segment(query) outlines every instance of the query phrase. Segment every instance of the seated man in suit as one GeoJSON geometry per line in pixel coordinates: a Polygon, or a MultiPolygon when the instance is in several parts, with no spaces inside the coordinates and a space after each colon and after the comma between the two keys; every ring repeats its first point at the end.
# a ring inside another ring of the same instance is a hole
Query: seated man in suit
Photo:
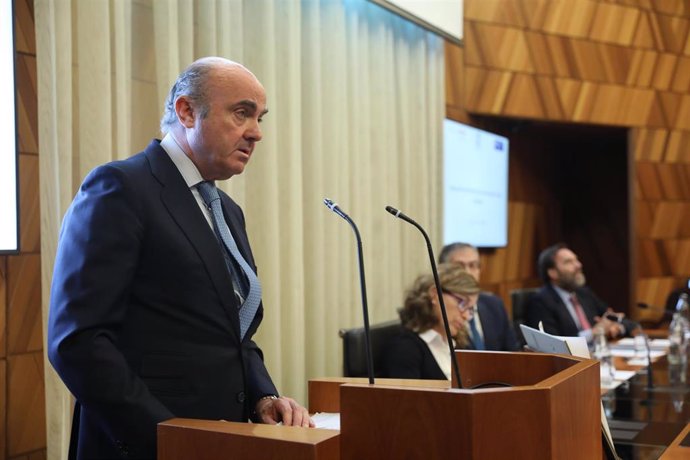
{"type": "MultiPolygon", "coordinates": [[[[471,339],[475,349],[484,350],[507,351],[516,351],[521,348],[511,322],[508,318],[503,302],[499,297],[487,292],[481,292],[471,296],[470,301],[473,308],[473,316],[466,324],[471,339]]],[[[460,265],[479,282],[481,271],[478,249],[467,243],[458,242],[444,246],[439,257],[441,263],[454,263],[460,265]]]]}
{"type": "Polygon", "coordinates": [[[584,336],[590,341],[594,327],[602,326],[608,337],[613,338],[622,336],[633,331],[637,325],[632,321],[622,318],[622,314],[615,313],[589,289],[585,285],[586,281],[582,264],[578,259],[576,254],[563,243],[559,243],[543,250],[538,259],[538,267],[539,273],[545,284],[537,293],[528,300],[526,311],[527,325],[536,328],[541,320],[545,332],[561,336],[584,336]],[[606,318],[610,316],[613,320],[606,318]]]}

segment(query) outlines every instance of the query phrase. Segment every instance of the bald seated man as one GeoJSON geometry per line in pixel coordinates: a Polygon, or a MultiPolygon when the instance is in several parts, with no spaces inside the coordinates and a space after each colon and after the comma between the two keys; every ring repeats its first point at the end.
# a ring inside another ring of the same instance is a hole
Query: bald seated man
{"type": "MultiPolygon", "coordinates": [[[[507,351],[516,351],[521,349],[511,322],[508,317],[502,299],[488,292],[481,292],[470,296],[470,302],[472,306],[473,316],[466,324],[473,347],[480,350],[507,351]]],[[[479,282],[481,275],[481,267],[479,253],[477,248],[468,243],[456,242],[443,247],[439,257],[441,263],[454,263],[460,265],[479,282]]]]}
{"type": "Polygon", "coordinates": [[[314,426],[305,408],[292,399],[279,395],[265,366],[261,350],[252,339],[262,319],[261,286],[246,232],[243,211],[229,196],[215,187],[215,182],[227,180],[244,172],[262,135],[260,124],[268,110],[264,88],[257,78],[243,65],[216,56],[196,60],[179,75],[168,95],[161,122],[162,140],[153,140],[144,151],[125,160],[102,164],[87,175],[65,216],[59,240],[52,285],[47,336],[49,360],[76,399],[70,447],[70,459],[156,458],[156,424],[175,417],[306,426],[314,426]]]}

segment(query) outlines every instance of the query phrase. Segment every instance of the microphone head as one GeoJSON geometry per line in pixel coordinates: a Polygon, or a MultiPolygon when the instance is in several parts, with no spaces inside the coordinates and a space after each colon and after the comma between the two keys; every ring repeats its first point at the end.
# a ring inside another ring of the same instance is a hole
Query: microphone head
{"type": "Polygon", "coordinates": [[[327,198],[324,198],[323,201],[326,206],[330,209],[333,210],[333,209],[336,205],[333,201],[327,198]]]}
{"type": "Polygon", "coordinates": [[[386,211],[395,216],[398,217],[400,213],[400,211],[395,208],[394,208],[391,206],[386,206],[385,209],[386,211]]]}

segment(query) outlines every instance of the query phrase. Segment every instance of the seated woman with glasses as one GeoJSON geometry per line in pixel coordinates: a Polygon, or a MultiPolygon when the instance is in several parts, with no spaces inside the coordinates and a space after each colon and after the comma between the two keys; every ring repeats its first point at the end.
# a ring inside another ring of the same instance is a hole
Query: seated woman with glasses
{"type": "MultiPolygon", "coordinates": [[[[382,364],[383,368],[382,377],[393,378],[426,379],[451,379],[451,360],[437,292],[432,273],[417,278],[412,287],[406,294],[403,308],[398,311],[403,325],[401,333],[390,340],[383,352],[382,364]]],[[[471,317],[472,311],[470,297],[479,292],[479,285],[475,279],[456,264],[441,264],[438,268],[439,276],[451,334],[454,339],[454,348],[472,348],[466,330],[465,323],[471,317]]]]}

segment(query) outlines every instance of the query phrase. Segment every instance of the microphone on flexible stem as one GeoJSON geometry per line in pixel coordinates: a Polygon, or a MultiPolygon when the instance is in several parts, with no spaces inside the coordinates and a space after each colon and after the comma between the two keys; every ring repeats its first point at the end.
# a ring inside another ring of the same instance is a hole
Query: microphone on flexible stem
{"type": "Polygon", "coordinates": [[[368,378],[370,384],[374,384],[374,375],[372,351],[370,337],[370,330],[366,290],[365,273],[363,259],[362,244],[360,234],[356,225],[350,217],[338,207],[338,205],[328,198],[324,198],[324,204],[331,210],[348,222],[354,231],[357,242],[358,250],[360,280],[362,303],[364,324],[365,340],[365,349],[366,353],[368,378]]]}
{"type": "Polygon", "coordinates": [[[398,210],[390,206],[386,206],[386,211],[395,216],[415,226],[422,234],[426,242],[433,275],[442,315],[446,337],[451,357],[451,361],[458,388],[463,388],[456,356],[454,352],[453,343],[446,311],[441,285],[438,274],[432,247],[429,237],[423,228],[416,222],[398,210]]]}
{"type": "Polygon", "coordinates": [[[650,390],[654,388],[651,357],[651,352],[647,335],[643,333],[644,340],[647,356],[647,362],[648,360],[647,369],[647,388],[650,390]]]}

